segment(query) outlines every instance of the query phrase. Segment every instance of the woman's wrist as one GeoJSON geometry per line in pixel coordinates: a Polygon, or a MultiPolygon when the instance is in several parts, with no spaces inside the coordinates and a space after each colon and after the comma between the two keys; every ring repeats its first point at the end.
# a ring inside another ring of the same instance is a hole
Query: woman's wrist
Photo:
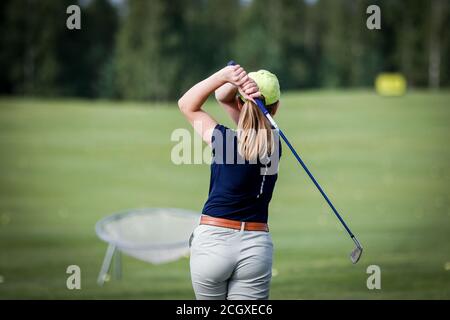
{"type": "Polygon", "coordinates": [[[234,85],[231,83],[227,82],[220,87],[215,91],[215,96],[218,101],[227,103],[228,102],[233,102],[238,91],[238,87],[234,85]]]}
{"type": "Polygon", "coordinates": [[[214,74],[213,73],[213,77],[215,77],[216,81],[217,81],[220,83],[220,87],[221,86],[225,84],[228,83],[228,82],[226,74],[226,67],[219,70],[214,74]]]}

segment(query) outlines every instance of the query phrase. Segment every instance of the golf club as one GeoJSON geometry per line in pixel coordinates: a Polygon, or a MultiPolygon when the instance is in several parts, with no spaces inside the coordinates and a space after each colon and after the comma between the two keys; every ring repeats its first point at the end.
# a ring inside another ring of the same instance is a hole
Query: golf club
{"type": "MultiPolygon", "coordinates": [[[[261,99],[256,98],[255,101],[257,105],[263,113],[270,123],[274,129],[278,131],[281,137],[287,145],[315,185],[326,201],[333,211],[336,216],[344,227],[351,238],[354,242],[356,246],[352,251],[350,255],[350,258],[353,264],[357,263],[362,255],[363,249],[361,245],[355,236],[351,231],[338,212],[321,187],[307,167],[296,151],[282,131],[278,126],[269,113],[261,99]]],[[[235,61],[230,61],[227,65],[229,66],[236,65],[235,61]]]]}

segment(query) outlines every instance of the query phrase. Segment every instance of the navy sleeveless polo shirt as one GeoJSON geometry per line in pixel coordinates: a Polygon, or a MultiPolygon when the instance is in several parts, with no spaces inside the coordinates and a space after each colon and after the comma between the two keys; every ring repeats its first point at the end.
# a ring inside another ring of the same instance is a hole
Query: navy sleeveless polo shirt
{"type": "Polygon", "coordinates": [[[251,163],[243,159],[237,151],[237,140],[236,131],[228,128],[222,125],[218,124],[213,131],[212,142],[212,156],[209,195],[202,211],[203,214],[210,216],[248,222],[260,222],[267,223],[268,217],[268,208],[273,192],[278,175],[278,165],[281,154],[281,143],[278,134],[274,135],[276,149],[272,154],[269,161],[259,161],[251,163]]]}

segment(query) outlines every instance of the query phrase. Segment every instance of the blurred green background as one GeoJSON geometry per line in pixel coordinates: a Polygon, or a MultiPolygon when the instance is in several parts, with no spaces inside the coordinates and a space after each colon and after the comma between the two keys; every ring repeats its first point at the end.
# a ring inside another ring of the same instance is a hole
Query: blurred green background
{"type": "Polygon", "coordinates": [[[141,100],[174,100],[181,92],[233,59],[250,70],[265,68],[277,74],[283,89],[316,88],[371,87],[377,74],[384,71],[397,71],[406,75],[410,87],[436,87],[450,85],[450,44],[448,34],[450,27],[450,3],[445,0],[253,0],[154,0],[150,1],[66,0],[5,0],[0,2],[0,68],[2,72],[0,92],[11,94],[96,97],[141,100]],[[66,7],[77,2],[81,9],[81,30],[66,29],[66,7]],[[381,9],[381,30],[369,30],[366,26],[368,6],[376,4],[381,9]]]}
{"type": "MultiPolygon", "coordinates": [[[[190,128],[174,103],[184,90],[233,58],[249,70],[265,68],[279,74],[282,90],[282,104],[277,120],[364,246],[366,250],[359,264],[352,266],[347,256],[353,245],[313,185],[288,151],[281,160],[279,178],[270,209],[270,223],[275,247],[274,272],[271,293],[272,299],[450,299],[450,176],[449,41],[445,34],[450,25],[448,1],[366,1],[360,0],[254,1],[79,1],[82,13],[81,30],[66,29],[66,8],[77,1],[10,1],[0,1],[0,80],[0,298],[57,298],[194,299],[187,258],[158,267],[124,256],[123,279],[97,286],[96,279],[107,246],[95,236],[94,225],[99,219],[123,209],[149,207],[177,207],[200,211],[208,193],[209,165],[174,165],[169,157],[175,144],[169,140],[174,128],[190,128]],[[405,74],[410,90],[402,97],[390,98],[378,96],[372,88],[376,75],[387,70],[405,74]],[[371,3],[381,7],[382,30],[366,29],[366,8],[371,3]],[[82,273],[82,290],[66,289],[67,265],[80,265],[82,273]],[[366,289],[366,268],[372,264],[381,266],[381,290],[366,289]]],[[[221,123],[232,124],[212,99],[205,106],[221,123]]]]}

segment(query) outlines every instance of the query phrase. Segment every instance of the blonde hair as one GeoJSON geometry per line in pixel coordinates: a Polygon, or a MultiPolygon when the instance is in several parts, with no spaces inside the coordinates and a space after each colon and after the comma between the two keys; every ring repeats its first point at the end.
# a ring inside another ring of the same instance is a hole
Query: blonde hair
{"type": "MultiPolygon", "coordinates": [[[[243,104],[238,123],[237,138],[239,154],[245,159],[250,161],[258,159],[263,159],[271,155],[274,148],[274,139],[272,129],[269,122],[256,104],[248,100],[243,104]]],[[[272,114],[273,105],[267,106],[270,113],[272,114]]]]}

